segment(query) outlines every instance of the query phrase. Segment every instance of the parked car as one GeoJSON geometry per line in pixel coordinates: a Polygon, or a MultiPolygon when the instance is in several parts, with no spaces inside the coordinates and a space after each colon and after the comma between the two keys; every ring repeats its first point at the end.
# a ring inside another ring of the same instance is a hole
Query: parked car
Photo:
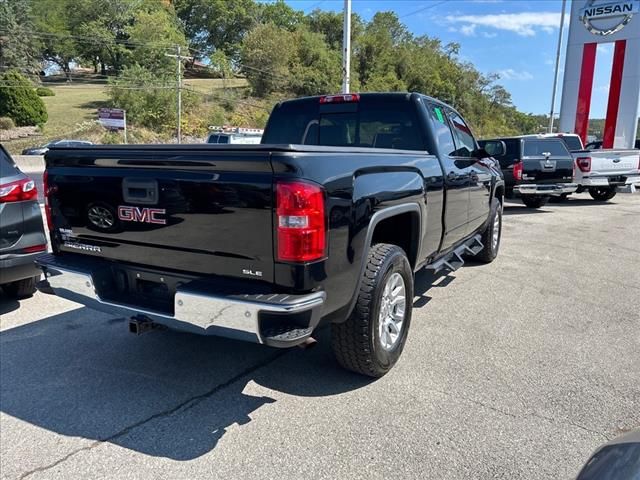
{"type": "Polygon", "coordinates": [[[452,107],[419,93],[373,93],[312,97],[278,103],[271,114],[261,145],[191,145],[101,146],[71,149],[54,148],[47,153],[45,179],[53,253],[37,260],[47,275],[38,288],[96,309],[131,317],[130,331],[143,332],[156,324],[206,335],[221,335],[284,348],[312,341],[311,337],[320,322],[331,323],[333,349],[341,366],[374,377],[387,373],[399,358],[408,335],[414,294],[414,273],[424,267],[436,270],[456,270],[469,255],[481,262],[492,262],[498,254],[502,228],[503,179],[485,151],[479,148],[466,122],[452,107]],[[110,205],[103,217],[109,228],[95,228],[88,205],[110,205]]]}
{"type": "Polygon", "coordinates": [[[573,181],[573,159],[564,142],[556,138],[543,138],[536,136],[519,136],[481,140],[478,144],[499,162],[504,177],[506,188],[505,195],[512,198],[519,197],[528,208],[539,208],[545,205],[552,196],[565,195],[576,191],[577,186],[573,181]]]}
{"type": "Polygon", "coordinates": [[[35,182],[20,171],[4,148],[0,144],[0,285],[6,295],[16,298],[24,298],[32,295],[35,291],[35,285],[41,274],[41,270],[36,267],[34,262],[35,258],[47,250],[47,241],[44,231],[41,211],[37,199],[37,190],[35,182]]]}
{"type": "Polygon", "coordinates": [[[251,128],[229,127],[210,127],[211,131],[207,138],[206,143],[213,144],[260,144],[264,130],[251,128]]]}
{"type": "Polygon", "coordinates": [[[599,447],[595,451],[583,467],[575,480],[636,480],[640,479],[640,429],[634,429],[619,436],[599,447]]]}
{"type": "Polygon", "coordinates": [[[44,155],[50,148],[54,146],[63,147],[68,147],[85,146],[92,145],[92,142],[88,141],[78,140],[67,140],[64,139],[60,140],[55,140],[48,143],[40,147],[33,147],[22,150],[22,155],[44,155]]]}
{"type": "MultiPolygon", "coordinates": [[[[596,141],[590,142],[585,145],[584,149],[587,150],[595,150],[602,149],[603,142],[602,140],[598,140],[596,141]]],[[[636,149],[640,149],[640,139],[636,139],[634,147],[636,149]]]]}
{"type": "Polygon", "coordinates": [[[543,138],[559,138],[565,142],[570,150],[576,166],[574,179],[578,187],[577,194],[587,190],[593,199],[599,201],[609,200],[616,195],[618,188],[628,188],[631,192],[635,191],[634,184],[640,183],[640,150],[628,149],[602,149],[588,150],[583,147],[581,138],[576,134],[560,134],[545,134],[543,138]]]}

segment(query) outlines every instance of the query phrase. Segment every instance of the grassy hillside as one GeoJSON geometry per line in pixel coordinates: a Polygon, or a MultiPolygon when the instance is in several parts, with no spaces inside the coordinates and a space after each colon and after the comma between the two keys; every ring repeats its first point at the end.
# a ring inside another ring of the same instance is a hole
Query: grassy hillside
{"type": "MultiPolygon", "coordinates": [[[[105,130],[88,123],[97,120],[97,110],[108,105],[108,83],[102,79],[89,75],[84,75],[79,77],[74,77],[74,81],[69,84],[60,85],[63,79],[55,77],[49,78],[45,84],[55,92],[55,96],[42,98],[46,105],[49,116],[47,123],[43,127],[41,136],[32,137],[9,141],[4,144],[13,155],[30,146],[40,145],[57,138],[75,138],[99,141],[105,130]]],[[[240,88],[248,86],[245,79],[232,79],[225,82],[220,79],[184,79],[184,88],[203,93],[207,93],[224,88],[240,88]]],[[[145,131],[146,142],[154,139],[145,131]]]]}

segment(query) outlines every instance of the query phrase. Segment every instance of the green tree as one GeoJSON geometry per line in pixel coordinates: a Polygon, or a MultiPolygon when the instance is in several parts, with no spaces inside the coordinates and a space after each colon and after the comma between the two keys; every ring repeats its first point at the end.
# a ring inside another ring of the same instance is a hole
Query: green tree
{"type": "Polygon", "coordinates": [[[42,43],[41,56],[43,62],[55,64],[66,74],[67,80],[71,81],[70,73],[71,69],[70,64],[78,55],[77,42],[73,37],[73,33],[71,29],[69,11],[74,9],[71,0],[39,0],[33,3],[34,27],[37,31],[42,43]]]}
{"type": "Polygon", "coordinates": [[[133,45],[131,56],[132,62],[144,67],[149,70],[157,73],[175,70],[175,60],[165,57],[167,52],[175,53],[174,47],[179,46],[186,48],[181,52],[186,52],[187,41],[180,28],[176,17],[168,9],[160,9],[153,11],[140,11],[135,14],[133,23],[128,29],[129,40],[133,45]]]}
{"type": "Polygon", "coordinates": [[[259,5],[253,0],[175,0],[174,5],[176,13],[181,21],[186,35],[192,48],[196,50],[196,54],[201,58],[208,56],[216,50],[221,50],[232,59],[236,59],[240,52],[240,45],[247,32],[255,25],[259,12],[259,5]]]}
{"type": "Polygon", "coordinates": [[[35,75],[42,69],[39,61],[39,43],[37,38],[26,33],[32,30],[31,11],[29,0],[0,0],[0,72],[10,68],[15,68],[23,72],[35,75]]]}
{"type": "Polygon", "coordinates": [[[0,117],[9,117],[19,126],[25,126],[42,125],[47,122],[48,116],[44,101],[37,95],[33,84],[24,76],[14,70],[10,70],[0,76],[0,117]]]}
{"type": "MultiPolygon", "coordinates": [[[[124,67],[119,77],[112,80],[109,92],[110,102],[113,107],[126,109],[128,121],[159,131],[168,131],[176,127],[176,99],[175,76],[154,72],[138,65],[134,65],[130,67],[124,67]]],[[[184,91],[182,97],[183,113],[187,114],[197,104],[197,97],[189,91],[184,91]]]]}
{"type": "Polygon", "coordinates": [[[295,35],[295,52],[290,59],[290,78],[288,89],[297,95],[303,96],[333,93],[339,91],[342,76],[341,57],[339,52],[329,49],[325,42],[322,34],[311,32],[306,29],[299,29],[295,35]]]}
{"type": "Polygon", "coordinates": [[[257,19],[259,23],[270,23],[290,31],[295,31],[304,21],[305,17],[303,11],[295,10],[285,3],[284,0],[276,0],[275,2],[258,4],[258,12],[257,19]]]}
{"type": "Polygon", "coordinates": [[[258,96],[264,96],[275,91],[284,91],[288,85],[290,80],[289,69],[292,58],[295,53],[295,34],[271,24],[258,26],[248,33],[242,44],[241,53],[241,68],[254,92],[258,96]]]}

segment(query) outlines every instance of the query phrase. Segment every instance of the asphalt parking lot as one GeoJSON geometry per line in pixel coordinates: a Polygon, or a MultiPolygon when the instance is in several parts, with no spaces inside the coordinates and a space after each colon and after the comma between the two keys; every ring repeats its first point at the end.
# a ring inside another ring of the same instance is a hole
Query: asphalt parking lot
{"type": "Polygon", "coordinates": [[[341,370],[333,359],[325,330],[313,350],[277,350],[250,344],[163,331],[137,337],[127,332],[125,319],[111,317],[41,293],[20,303],[0,297],[0,419],[1,477],[9,479],[136,478],[293,478],[572,479],[595,447],[640,423],[640,195],[619,194],[611,202],[599,203],[582,194],[533,212],[511,201],[505,208],[503,241],[499,258],[492,265],[469,265],[446,277],[418,274],[414,315],[407,346],[399,364],[385,377],[374,382],[341,370]]]}

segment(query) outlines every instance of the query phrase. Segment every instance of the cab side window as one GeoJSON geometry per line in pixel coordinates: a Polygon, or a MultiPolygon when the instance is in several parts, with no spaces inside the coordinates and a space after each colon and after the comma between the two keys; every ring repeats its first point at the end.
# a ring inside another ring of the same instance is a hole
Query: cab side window
{"type": "Polygon", "coordinates": [[[432,125],[433,123],[435,137],[441,152],[446,155],[450,156],[454,156],[456,148],[455,146],[451,129],[447,121],[443,108],[438,105],[429,103],[427,105],[427,109],[432,119],[432,125]]]}
{"type": "Polygon", "coordinates": [[[462,118],[455,112],[451,110],[448,110],[448,115],[452,128],[456,148],[454,156],[461,157],[471,157],[473,152],[476,150],[476,143],[470,129],[462,118]]]}

